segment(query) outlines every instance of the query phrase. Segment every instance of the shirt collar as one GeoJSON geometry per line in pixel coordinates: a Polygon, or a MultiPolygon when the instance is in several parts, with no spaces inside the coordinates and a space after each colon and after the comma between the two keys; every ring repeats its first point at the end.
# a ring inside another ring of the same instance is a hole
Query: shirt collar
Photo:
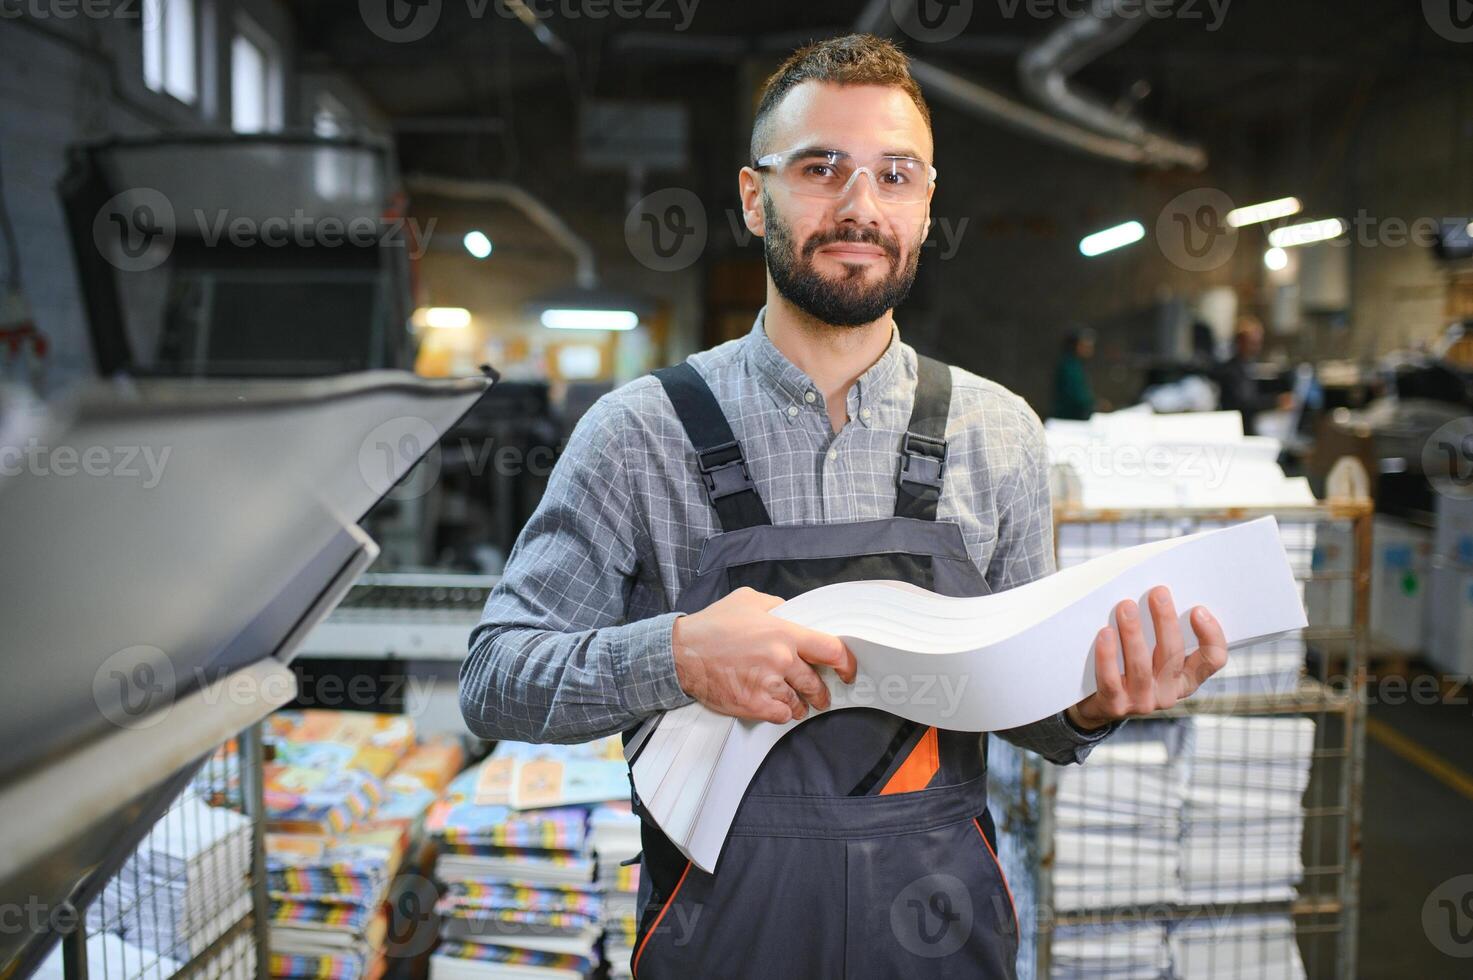
{"type": "MultiPolygon", "coordinates": [[[[804,410],[823,411],[824,407],[817,386],[772,343],[765,330],[765,305],[757,314],[746,344],[751,362],[766,383],[777,406],[791,422],[795,422],[804,410]],[[796,407],[798,412],[788,412],[789,407],[796,407]]],[[[847,406],[849,416],[867,427],[873,422],[873,411],[867,416],[864,410],[878,404],[881,397],[895,384],[901,373],[904,347],[900,342],[898,328],[893,325],[890,341],[882,356],[860,376],[849,392],[847,406]]]]}

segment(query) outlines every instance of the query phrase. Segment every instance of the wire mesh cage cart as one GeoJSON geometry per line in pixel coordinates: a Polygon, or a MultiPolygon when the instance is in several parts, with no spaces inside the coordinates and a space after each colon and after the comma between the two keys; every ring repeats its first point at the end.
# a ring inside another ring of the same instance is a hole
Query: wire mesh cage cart
{"type": "Polygon", "coordinates": [[[1228,665],[1179,706],[1124,725],[1080,766],[1056,767],[995,744],[993,780],[1002,840],[1000,858],[1012,881],[1024,940],[1019,963],[1020,977],[1339,978],[1354,976],[1364,729],[1365,644],[1370,576],[1371,504],[1363,498],[1349,497],[1311,506],[1267,509],[1185,509],[1091,511],[1055,502],[1055,543],[1061,569],[1125,547],[1268,516],[1275,517],[1309,615],[1307,630],[1232,650],[1228,665]]]}
{"type": "Polygon", "coordinates": [[[266,980],[269,906],[265,876],[261,729],[258,722],[238,735],[223,751],[213,752],[80,916],[56,952],[35,975],[60,980],[158,980],[173,977],[213,980],[266,980]]]}

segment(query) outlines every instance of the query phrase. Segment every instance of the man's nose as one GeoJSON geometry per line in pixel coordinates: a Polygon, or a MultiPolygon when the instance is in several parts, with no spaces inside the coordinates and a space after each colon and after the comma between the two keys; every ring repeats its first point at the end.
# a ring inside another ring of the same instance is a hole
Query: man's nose
{"type": "Polygon", "coordinates": [[[878,226],[881,222],[883,209],[879,198],[875,179],[872,172],[867,168],[860,168],[854,172],[841,197],[836,216],[839,220],[878,226]]]}

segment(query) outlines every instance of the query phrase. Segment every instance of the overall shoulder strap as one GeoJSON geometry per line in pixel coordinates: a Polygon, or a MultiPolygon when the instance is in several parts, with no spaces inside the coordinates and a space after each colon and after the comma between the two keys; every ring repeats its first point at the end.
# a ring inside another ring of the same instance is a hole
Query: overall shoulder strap
{"type": "Polygon", "coordinates": [[[901,443],[895,516],[934,520],[942,487],[946,453],[945,431],[950,409],[952,387],[950,369],[945,363],[918,354],[918,378],[911,416],[901,443]]]}
{"type": "Polygon", "coordinates": [[[688,362],[652,372],[662,384],[681,423],[696,452],[698,469],[708,497],[725,531],[770,524],[771,520],[752,480],[741,449],[722,410],[706,382],[688,362]]]}

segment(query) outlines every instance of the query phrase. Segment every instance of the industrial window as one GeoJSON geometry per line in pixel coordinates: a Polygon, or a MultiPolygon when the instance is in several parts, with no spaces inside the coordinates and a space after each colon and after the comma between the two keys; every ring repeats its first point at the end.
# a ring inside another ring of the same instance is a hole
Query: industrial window
{"type": "Polygon", "coordinates": [[[231,50],[231,120],[234,131],[245,133],[265,132],[279,129],[282,123],[280,59],[276,47],[268,35],[248,19],[242,17],[237,19],[231,50]]]}
{"type": "Polygon", "coordinates": [[[197,44],[195,0],[143,0],[143,67],[145,84],[153,91],[170,95],[188,104],[194,104],[198,96],[197,73],[197,44]]]}

